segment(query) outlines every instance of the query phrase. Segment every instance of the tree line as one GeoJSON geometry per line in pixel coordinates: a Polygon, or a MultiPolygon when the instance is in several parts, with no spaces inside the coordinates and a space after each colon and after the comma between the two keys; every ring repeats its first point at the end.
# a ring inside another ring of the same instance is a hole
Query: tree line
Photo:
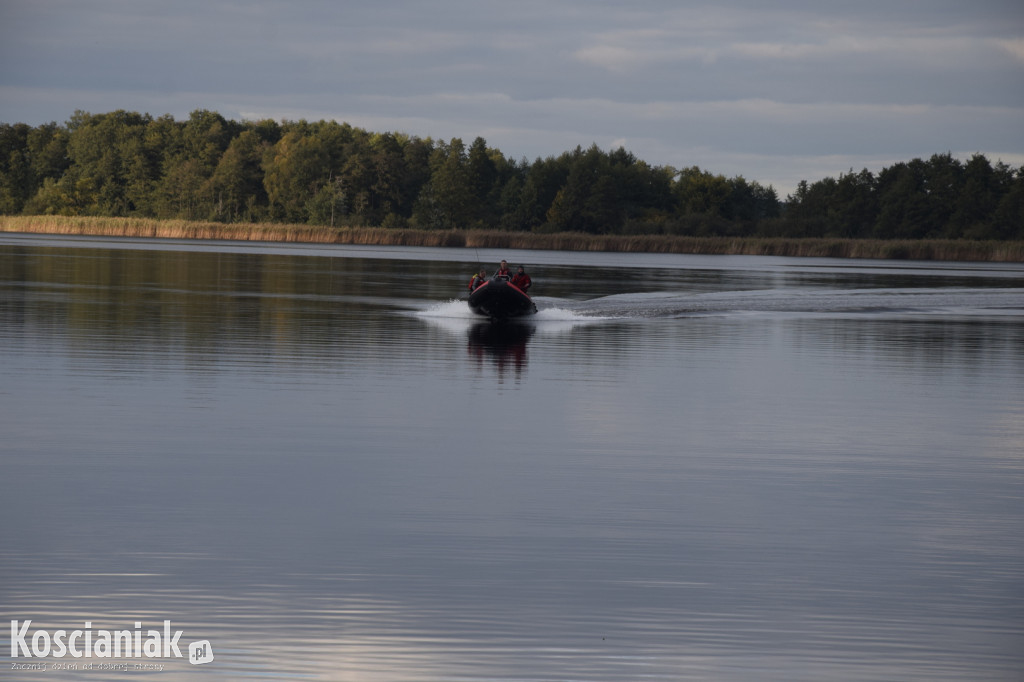
{"type": "Polygon", "coordinates": [[[866,170],[799,185],[794,194],[781,201],[774,188],[738,177],[728,178],[693,167],[651,166],[623,149],[580,148],[531,162],[509,158],[479,137],[467,146],[459,137],[446,141],[389,132],[377,133],[333,121],[234,121],[207,110],[193,111],[186,121],[121,110],[101,115],[78,111],[64,124],[0,124],[0,214],[130,216],[228,222],[269,222],[421,228],[425,229],[480,228],[511,231],[803,237],[1024,239],[1024,169],[991,162],[979,153],[964,163],[945,153],[897,164],[874,174],[866,170]]]}

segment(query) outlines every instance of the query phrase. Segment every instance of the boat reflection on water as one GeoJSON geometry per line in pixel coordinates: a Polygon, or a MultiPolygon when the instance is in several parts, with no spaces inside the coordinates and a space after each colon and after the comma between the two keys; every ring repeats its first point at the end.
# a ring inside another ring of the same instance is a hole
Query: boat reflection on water
{"type": "Polygon", "coordinates": [[[474,323],[468,330],[468,353],[482,363],[486,357],[491,359],[498,370],[500,378],[504,378],[507,371],[513,370],[516,378],[520,378],[527,365],[527,343],[536,331],[535,326],[527,323],[506,320],[474,323]]]}

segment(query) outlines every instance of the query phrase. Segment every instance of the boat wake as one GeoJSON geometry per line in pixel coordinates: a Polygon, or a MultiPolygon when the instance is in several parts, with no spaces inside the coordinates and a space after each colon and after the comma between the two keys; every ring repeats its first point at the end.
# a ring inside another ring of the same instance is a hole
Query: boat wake
{"type": "MultiPolygon", "coordinates": [[[[876,316],[939,315],[962,317],[1024,317],[1024,288],[887,288],[865,289],[782,289],[700,292],[656,292],[620,294],[585,300],[535,297],[539,313],[518,319],[519,323],[534,326],[537,333],[560,333],[580,326],[635,319],[643,319],[772,314],[827,316],[870,315],[876,316]]],[[[437,325],[460,331],[484,319],[471,312],[465,300],[450,300],[415,311],[413,315],[437,325]]]]}
{"type": "Polygon", "coordinates": [[[820,316],[857,314],[892,315],[1015,316],[1024,316],[1024,288],[960,288],[938,289],[925,288],[861,289],[774,289],[683,293],[677,292],[657,292],[613,295],[584,301],[562,304],[565,311],[583,318],[608,319],[640,319],[787,313],[791,314],[820,316]]]}
{"type": "MultiPolygon", "coordinates": [[[[518,318],[508,323],[530,327],[532,332],[541,335],[563,333],[579,326],[595,324],[620,318],[590,314],[564,307],[560,299],[534,298],[539,310],[533,315],[518,318]]],[[[448,301],[432,304],[425,308],[411,312],[414,316],[436,326],[455,333],[463,333],[475,325],[489,323],[486,319],[472,312],[464,300],[453,299],[448,301]]]]}

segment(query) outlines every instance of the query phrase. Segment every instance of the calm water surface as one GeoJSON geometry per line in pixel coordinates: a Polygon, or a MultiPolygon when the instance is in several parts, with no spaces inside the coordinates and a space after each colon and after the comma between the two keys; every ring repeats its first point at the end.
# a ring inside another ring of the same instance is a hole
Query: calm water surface
{"type": "MultiPolygon", "coordinates": [[[[209,639],[216,659],[202,667],[167,658],[158,679],[503,680],[1019,680],[1024,666],[1024,265],[822,260],[62,239],[0,235],[0,652],[10,653],[9,620],[33,619],[32,629],[158,627],[167,618],[184,631],[180,644],[209,639]],[[473,319],[458,298],[480,258],[490,267],[502,257],[527,262],[541,313],[527,325],[497,329],[473,319]]],[[[126,679],[123,672],[79,671],[13,672],[7,658],[3,679],[126,679]]]]}

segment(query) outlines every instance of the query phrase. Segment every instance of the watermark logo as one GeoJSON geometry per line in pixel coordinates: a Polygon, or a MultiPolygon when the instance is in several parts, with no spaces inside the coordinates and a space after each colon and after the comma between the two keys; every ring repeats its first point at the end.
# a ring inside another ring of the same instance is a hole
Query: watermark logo
{"type": "MultiPolygon", "coordinates": [[[[15,658],[88,658],[184,658],[178,643],[183,630],[173,630],[171,620],[164,620],[162,630],[150,629],[144,631],[141,622],[134,622],[134,629],[113,630],[93,629],[91,622],[85,621],[83,629],[48,631],[40,628],[30,632],[32,621],[11,620],[10,657],[15,658]]],[[[188,644],[189,662],[196,665],[208,663],[214,660],[212,645],[207,639],[188,644]]]]}
{"type": "Polygon", "coordinates": [[[203,640],[194,642],[189,645],[189,662],[194,665],[204,664],[214,661],[213,649],[208,640],[203,640]]]}

